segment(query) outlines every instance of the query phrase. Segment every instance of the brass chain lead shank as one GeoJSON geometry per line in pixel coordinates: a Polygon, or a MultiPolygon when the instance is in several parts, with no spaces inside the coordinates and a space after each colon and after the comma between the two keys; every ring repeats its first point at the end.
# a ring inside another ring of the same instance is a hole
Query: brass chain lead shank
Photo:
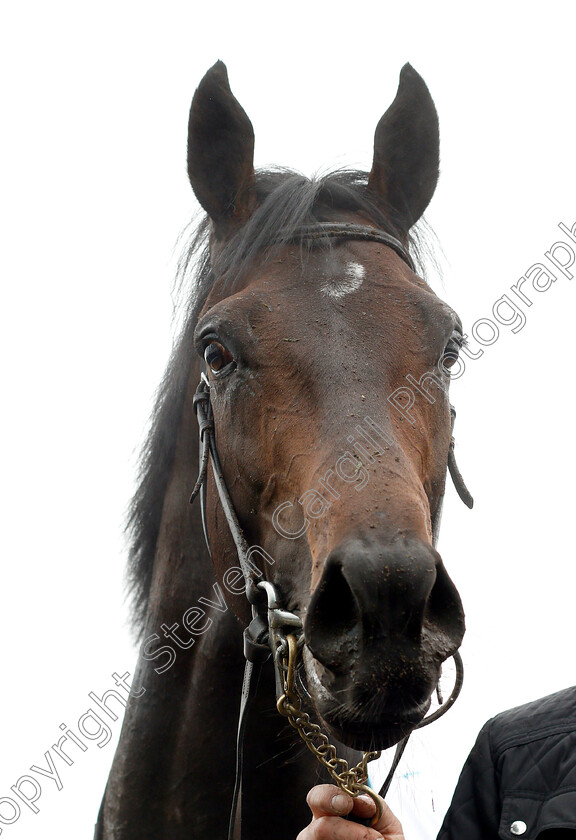
{"type": "Polygon", "coordinates": [[[298,653],[298,643],[294,634],[288,634],[285,638],[287,644],[278,651],[277,662],[282,675],[284,693],[278,698],[277,707],[279,713],[287,718],[289,722],[296,730],[308,748],[325,768],[341,790],[353,797],[357,796],[361,793],[369,795],[378,807],[371,824],[376,824],[382,813],[382,806],[380,798],[367,784],[368,774],[368,763],[381,755],[381,751],[365,752],[361,761],[351,769],[346,760],[337,757],[336,750],[318,725],[312,722],[308,713],[302,709],[302,703],[295,686],[296,665],[298,653]]]}

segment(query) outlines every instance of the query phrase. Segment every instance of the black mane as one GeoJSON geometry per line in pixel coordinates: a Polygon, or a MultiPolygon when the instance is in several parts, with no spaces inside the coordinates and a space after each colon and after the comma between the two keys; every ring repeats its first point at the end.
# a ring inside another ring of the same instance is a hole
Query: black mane
{"type": "MultiPolygon", "coordinates": [[[[193,284],[187,301],[184,324],[160,386],[152,415],[150,431],[142,452],[139,470],[139,484],[128,511],[127,528],[131,541],[127,574],[128,590],[132,600],[134,626],[141,634],[146,615],[164,499],[173,462],[177,433],[181,418],[191,361],[192,336],[201,310],[216,277],[226,274],[231,293],[254,263],[270,257],[293,237],[297,228],[319,222],[336,220],[338,212],[359,212],[378,227],[408,244],[421,269],[420,244],[396,226],[393,214],[367,186],[368,176],[366,172],[342,170],[311,179],[291,170],[273,169],[258,172],[256,176],[257,209],[250,219],[222,250],[215,265],[211,265],[208,250],[209,223],[207,217],[201,222],[180,262],[178,280],[181,293],[191,278],[193,284]]],[[[328,238],[324,246],[331,247],[328,238]]]]}

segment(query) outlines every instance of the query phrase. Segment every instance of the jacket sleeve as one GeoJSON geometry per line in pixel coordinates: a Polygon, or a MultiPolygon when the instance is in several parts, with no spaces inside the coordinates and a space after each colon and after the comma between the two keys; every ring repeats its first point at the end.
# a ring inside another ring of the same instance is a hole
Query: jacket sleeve
{"type": "Polygon", "coordinates": [[[482,729],[472,750],[463,768],[450,805],[436,840],[492,840],[498,840],[501,807],[501,799],[495,764],[490,741],[491,720],[482,729]]]}

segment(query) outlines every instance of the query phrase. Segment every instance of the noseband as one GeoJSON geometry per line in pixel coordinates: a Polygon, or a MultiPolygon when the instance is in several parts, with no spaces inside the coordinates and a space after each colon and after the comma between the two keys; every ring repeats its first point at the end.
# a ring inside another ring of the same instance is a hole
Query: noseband
{"type": "MultiPolygon", "coordinates": [[[[209,553],[210,549],[206,519],[206,491],[208,462],[212,464],[212,473],[221,505],[236,548],[246,587],[245,593],[252,610],[252,621],[244,632],[244,653],[246,658],[237,737],[236,781],[230,819],[229,840],[234,837],[242,774],[243,742],[248,710],[255,694],[260,670],[264,662],[272,655],[275,667],[276,689],[278,711],[285,716],[342,790],[353,796],[363,793],[370,795],[377,805],[377,813],[371,823],[375,824],[381,813],[381,801],[367,783],[367,763],[381,755],[380,751],[366,752],[359,764],[350,769],[346,760],[337,758],[335,750],[317,724],[313,723],[302,705],[302,693],[307,694],[305,687],[298,683],[298,656],[304,644],[303,626],[300,617],[281,608],[275,587],[270,582],[256,579],[261,576],[249,560],[249,546],[239,522],[225,482],[217,449],[210,396],[210,383],[203,372],[193,402],[199,425],[200,451],[199,475],[190,498],[191,503],[200,495],[203,530],[209,553]]],[[[288,237],[279,234],[276,241],[285,243],[336,239],[379,242],[394,250],[414,272],[415,267],[411,257],[402,242],[384,231],[367,226],[343,223],[320,223],[301,227],[288,237]]],[[[438,689],[439,708],[414,728],[420,728],[438,719],[453,705],[461,690],[463,679],[463,667],[460,655],[457,651],[453,656],[456,666],[456,681],[450,696],[444,703],[438,689]]],[[[473,500],[456,465],[452,435],[446,465],[461,500],[471,509],[473,500]]],[[[399,742],[388,775],[379,793],[382,798],[386,795],[408,740],[408,735],[399,742]]],[[[443,496],[438,504],[432,520],[433,544],[438,540],[443,496]]],[[[451,405],[451,432],[453,430],[456,413],[451,405]]]]}

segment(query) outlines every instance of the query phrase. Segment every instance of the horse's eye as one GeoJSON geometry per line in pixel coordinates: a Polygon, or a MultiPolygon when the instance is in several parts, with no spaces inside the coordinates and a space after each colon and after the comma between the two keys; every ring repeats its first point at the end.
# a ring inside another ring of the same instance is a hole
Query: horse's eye
{"type": "Polygon", "coordinates": [[[221,344],[219,342],[213,341],[205,347],[204,356],[205,362],[213,372],[217,373],[221,371],[234,361],[233,357],[229,351],[221,344]]]}
{"type": "Polygon", "coordinates": [[[461,347],[466,343],[461,333],[455,331],[452,335],[445,348],[441,360],[441,365],[447,372],[454,364],[458,358],[461,347]]]}

